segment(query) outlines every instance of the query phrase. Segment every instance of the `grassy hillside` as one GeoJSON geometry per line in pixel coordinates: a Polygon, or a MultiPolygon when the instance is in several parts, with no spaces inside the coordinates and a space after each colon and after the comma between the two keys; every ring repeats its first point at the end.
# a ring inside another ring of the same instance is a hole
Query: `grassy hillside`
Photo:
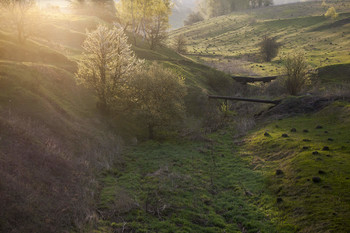
{"type": "Polygon", "coordinates": [[[338,18],[334,20],[326,19],[323,15],[329,7],[322,7],[320,2],[311,2],[269,7],[248,11],[238,12],[197,23],[197,24],[172,31],[172,36],[183,34],[187,37],[188,41],[189,56],[195,59],[234,74],[247,74],[272,75],[281,73],[281,59],[287,54],[297,50],[301,50],[305,51],[307,59],[312,66],[317,67],[321,67],[338,64],[350,64],[349,44],[350,38],[350,21],[349,2],[345,1],[339,2],[330,2],[327,6],[334,6],[339,14],[338,18]],[[264,35],[275,37],[282,45],[279,55],[270,63],[265,63],[261,61],[258,54],[259,48],[259,44],[264,35]]]}
{"type": "Polygon", "coordinates": [[[101,169],[111,164],[120,147],[120,142],[118,138],[108,127],[103,116],[98,115],[95,105],[95,99],[91,92],[75,85],[73,74],[76,64],[54,47],[50,47],[37,41],[28,40],[24,45],[17,44],[15,36],[1,31],[0,36],[0,169],[1,178],[0,183],[0,232],[61,232],[68,229],[83,229],[88,222],[94,220],[93,193],[97,186],[92,171],[101,169]]]}
{"type": "Polygon", "coordinates": [[[277,122],[273,122],[251,133],[245,140],[245,145],[240,149],[245,155],[251,158],[251,163],[255,170],[261,171],[268,180],[266,185],[276,198],[281,198],[277,206],[287,221],[297,225],[301,232],[348,232],[350,228],[349,221],[350,215],[349,211],[350,207],[350,176],[349,170],[350,164],[348,158],[350,152],[349,148],[350,108],[349,102],[340,102],[333,104],[316,113],[287,118],[277,122]],[[270,136],[264,136],[266,131],[270,136]],[[294,128],[297,132],[290,132],[294,128]],[[286,133],[288,137],[281,136],[286,133]],[[277,169],[281,172],[276,173],[277,169]]]}

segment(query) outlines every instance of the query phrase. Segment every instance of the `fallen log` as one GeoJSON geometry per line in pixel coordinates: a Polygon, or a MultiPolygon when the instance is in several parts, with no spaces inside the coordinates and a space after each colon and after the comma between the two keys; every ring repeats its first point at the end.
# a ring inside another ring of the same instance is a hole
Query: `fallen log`
{"type": "Polygon", "coordinates": [[[269,100],[257,99],[243,98],[239,97],[221,96],[209,95],[208,98],[211,99],[217,99],[230,100],[241,101],[250,102],[261,103],[274,104],[276,105],[280,103],[282,101],[280,100],[269,100]]]}
{"type": "Polygon", "coordinates": [[[236,76],[230,76],[236,81],[244,84],[258,82],[262,82],[266,83],[267,82],[271,82],[273,80],[277,79],[278,76],[271,76],[263,77],[259,77],[253,78],[255,77],[236,76]]]}

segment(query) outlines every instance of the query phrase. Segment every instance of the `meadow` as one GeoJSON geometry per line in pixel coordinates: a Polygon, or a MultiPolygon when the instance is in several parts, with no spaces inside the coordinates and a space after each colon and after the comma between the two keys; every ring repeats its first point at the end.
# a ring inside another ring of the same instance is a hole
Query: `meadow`
{"type": "Polygon", "coordinates": [[[329,1],[327,6],[322,6],[321,2],[310,2],[275,6],[238,12],[207,20],[172,31],[171,38],[181,34],[185,35],[188,41],[188,56],[193,59],[236,75],[251,75],[255,76],[272,75],[280,75],[282,71],[282,60],[288,54],[299,50],[304,52],[308,61],[313,67],[317,68],[350,63],[349,46],[349,2],[335,2],[329,1]],[[275,37],[281,45],[279,55],[270,63],[263,62],[259,55],[259,44],[265,35],[271,37],[275,37]],[[329,6],[335,6],[340,16],[334,20],[323,17],[329,6]]]}

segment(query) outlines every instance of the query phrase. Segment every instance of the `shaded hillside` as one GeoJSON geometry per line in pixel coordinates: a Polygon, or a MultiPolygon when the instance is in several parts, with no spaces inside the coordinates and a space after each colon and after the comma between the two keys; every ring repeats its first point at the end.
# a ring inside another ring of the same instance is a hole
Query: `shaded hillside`
{"type": "Polygon", "coordinates": [[[0,49],[0,170],[1,175],[0,188],[0,232],[60,232],[73,227],[80,229],[86,225],[87,221],[93,221],[95,216],[92,202],[94,197],[93,192],[97,187],[94,181],[92,171],[104,168],[110,164],[120,148],[119,139],[108,128],[104,122],[104,118],[98,114],[94,105],[95,100],[89,91],[76,86],[73,76],[75,64],[62,54],[44,45],[29,40],[25,45],[18,45],[14,37],[1,32],[0,49]]]}

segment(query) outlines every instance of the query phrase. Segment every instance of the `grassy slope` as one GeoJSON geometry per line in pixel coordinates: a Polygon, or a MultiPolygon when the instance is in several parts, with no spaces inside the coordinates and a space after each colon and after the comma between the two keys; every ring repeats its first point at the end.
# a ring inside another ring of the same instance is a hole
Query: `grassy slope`
{"type": "Polygon", "coordinates": [[[228,131],[210,135],[215,143],[175,141],[161,143],[155,142],[147,142],[125,152],[125,160],[122,166],[103,174],[101,178],[105,185],[102,191],[99,205],[101,212],[107,213],[114,212],[107,221],[101,222],[97,232],[109,232],[120,229],[124,226],[125,229],[137,232],[273,232],[293,232],[294,227],[282,222],[276,215],[276,209],[268,191],[264,190],[265,179],[261,173],[252,170],[247,159],[240,156],[233,142],[232,131],[228,131]],[[247,190],[252,196],[246,194],[247,190]]]}
{"type": "Polygon", "coordinates": [[[229,85],[233,85],[233,83],[229,77],[222,72],[216,70],[204,65],[198,63],[178,54],[172,50],[168,48],[164,47],[159,47],[154,51],[150,50],[148,44],[144,41],[138,41],[137,46],[133,46],[133,49],[137,57],[144,59],[151,62],[153,61],[161,63],[166,67],[171,69],[180,76],[184,77],[186,85],[190,88],[194,88],[202,90],[206,93],[215,91],[209,84],[208,80],[212,78],[224,79],[229,85]]]}
{"type": "MultiPolygon", "coordinates": [[[[320,67],[338,64],[350,64],[349,43],[350,39],[349,34],[350,27],[349,20],[349,2],[344,2],[329,4],[335,5],[337,10],[340,14],[336,20],[325,19],[322,15],[327,10],[322,7],[320,2],[313,2],[293,4],[239,12],[205,21],[173,31],[172,36],[183,34],[189,39],[189,53],[195,58],[203,62],[209,62],[222,63],[223,66],[232,66],[232,60],[241,60],[240,66],[244,69],[249,69],[258,74],[262,75],[271,74],[277,74],[282,71],[280,61],[283,56],[297,49],[304,50],[308,60],[314,67],[320,67]],[[264,35],[275,37],[282,43],[282,47],[279,56],[274,59],[272,63],[261,63],[257,57],[258,49],[258,44],[264,35]]],[[[243,73],[239,70],[232,70],[233,73],[243,73]]]]}
{"type": "Polygon", "coordinates": [[[256,169],[262,171],[269,181],[267,187],[273,192],[276,197],[281,197],[284,201],[278,205],[280,212],[291,222],[300,227],[301,232],[349,232],[350,228],[349,222],[350,216],[350,175],[349,171],[350,163],[348,158],[350,153],[349,144],[350,120],[350,106],[348,102],[337,102],[314,114],[306,115],[284,119],[264,126],[249,135],[245,140],[246,144],[241,150],[250,157],[256,169]],[[321,183],[314,183],[312,177],[321,177],[321,183]],[[283,175],[275,175],[275,169],[283,170],[283,175]],[[280,136],[286,132],[290,137],[284,138],[280,136]],[[270,133],[270,137],[263,136],[265,132],[270,133]],[[291,128],[296,128],[297,132],[290,132],[291,128]],[[324,149],[325,145],[329,147],[329,151],[324,149]],[[322,126],[322,129],[316,129],[316,126],[322,126]],[[302,131],[308,129],[308,134],[302,131]],[[304,142],[303,138],[311,141],[304,142]]]}

